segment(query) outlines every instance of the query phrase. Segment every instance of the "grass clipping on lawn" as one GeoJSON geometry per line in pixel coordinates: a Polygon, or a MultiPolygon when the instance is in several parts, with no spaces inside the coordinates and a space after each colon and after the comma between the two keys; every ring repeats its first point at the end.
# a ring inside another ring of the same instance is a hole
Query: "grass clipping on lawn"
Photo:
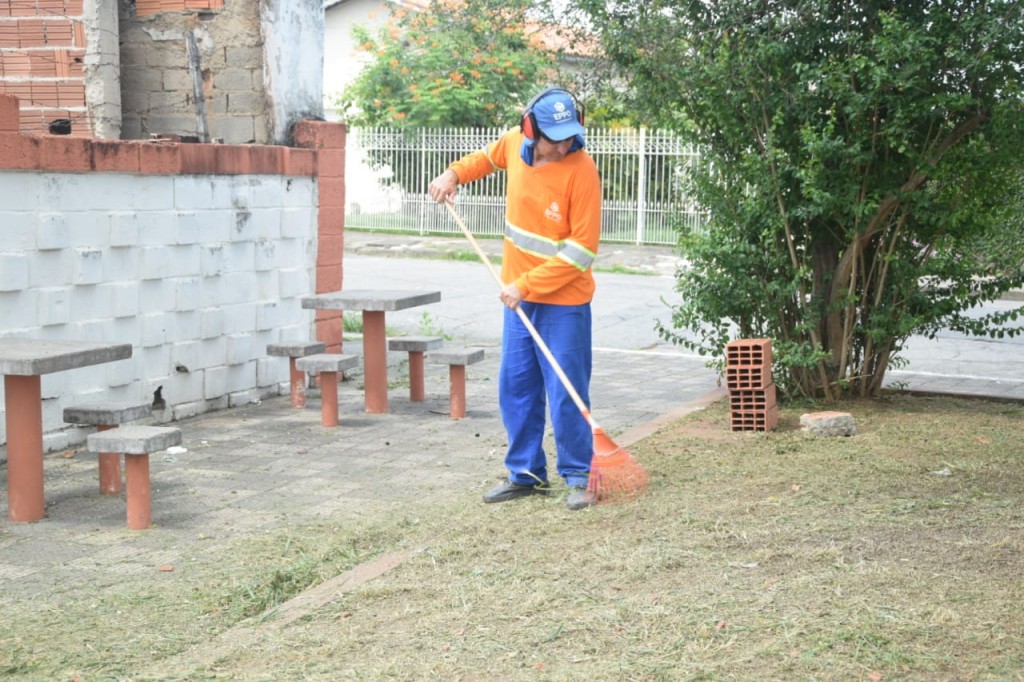
{"type": "MultiPolygon", "coordinates": [[[[859,433],[850,438],[821,438],[800,432],[799,415],[815,408],[785,408],[776,432],[730,433],[727,404],[716,404],[629,447],[651,474],[650,492],[634,502],[569,512],[561,498],[533,497],[497,505],[482,505],[476,492],[457,495],[449,506],[414,508],[388,531],[374,530],[373,544],[417,550],[400,566],[330,600],[285,627],[268,627],[275,613],[235,620],[259,634],[221,652],[215,660],[178,667],[205,643],[188,635],[158,649],[176,660],[156,656],[144,667],[187,679],[443,679],[447,680],[920,679],[939,680],[1024,679],[1024,486],[1022,408],[1014,404],[944,398],[898,396],[829,407],[853,413],[859,433]]],[[[259,555],[274,556],[274,547],[260,547],[259,555]]]]}
{"type": "Polygon", "coordinates": [[[256,655],[264,668],[285,674],[380,679],[586,679],[787,678],[880,679],[919,675],[934,679],[1019,678],[1024,671],[1024,532],[1021,407],[985,402],[905,397],[842,406],[857,419],[858,435],[850,438],[818,438],[799,432],[799,410],[786,410],[779,430],[766,434],[729,432],[726,407],[722,404],[666,429],[631,449],[652,473],[651,491],[638,502],[571,513],[558,500],[535,498],[485,507],[475,499],[420,524],[422,551],[404,565],[327,606],[259,647],[222,661],[217,671],[243,675],[256,655]]]}

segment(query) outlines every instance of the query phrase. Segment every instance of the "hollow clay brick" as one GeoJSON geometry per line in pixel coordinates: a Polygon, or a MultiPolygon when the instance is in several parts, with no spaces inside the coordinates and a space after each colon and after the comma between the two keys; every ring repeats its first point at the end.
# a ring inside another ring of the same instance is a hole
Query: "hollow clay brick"
{"type": "Polygon", "coordinates": [[[726,346],[726,366],[747,366],[770,365],[772,361],[772,346],[771,339],[740,339],[729,342],[726,346]]]}

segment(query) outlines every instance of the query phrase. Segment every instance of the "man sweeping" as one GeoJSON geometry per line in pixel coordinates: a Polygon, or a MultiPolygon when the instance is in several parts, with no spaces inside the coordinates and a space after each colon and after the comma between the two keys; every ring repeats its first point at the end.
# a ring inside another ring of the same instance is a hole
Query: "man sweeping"
{"type": "Polygon", "coordinates": [[[519,128],[511,130],[482,149],[454,162],[428,185],[431,197],[439,203],[453,200],[458,186],[500,170],[507,172],[506,218],[499,299],[505,305],[499,378],[499,404],[509,443],[504,463],[510,472],[506,481],[483,495],[484,502],[495,503],[549,491],[547,461],[543,446],[548,405],[555,437],[557,471],[569,488],[567,507],[576,511],[597,501],[587,486],[594,449],[592,429],[516,313],[517,307],[525,313],[588,408],[592,360],[591,301],[596,287],[591,268],[598,249],[601,224],[601,185],[596,165],[586,151],[583,113],[572,93],[560,88],[547,88],[535,96],[524,109],[519,128]]]}

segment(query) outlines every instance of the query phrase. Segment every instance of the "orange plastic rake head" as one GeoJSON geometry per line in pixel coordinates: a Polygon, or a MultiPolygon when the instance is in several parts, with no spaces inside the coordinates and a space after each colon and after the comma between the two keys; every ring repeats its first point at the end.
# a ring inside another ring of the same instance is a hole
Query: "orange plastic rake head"
{"type": "Polygon", "coordinates": [[[626,450],[618,445],[599,427],[593,430],[594,442],[594,452],[592,460],[588,489],[599,503],[624,501],[636,498],[646,490],[649,482],[648,473],[626,450]]]}

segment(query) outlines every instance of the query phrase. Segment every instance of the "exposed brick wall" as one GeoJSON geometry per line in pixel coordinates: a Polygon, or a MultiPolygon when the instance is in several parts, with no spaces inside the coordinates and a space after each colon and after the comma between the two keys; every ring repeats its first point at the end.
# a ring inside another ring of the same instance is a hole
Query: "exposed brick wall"
{"type": "Polygon", "coordinates": [[[18,133],[19,129],[19,100],[12,96],[0,95],[0,134],[11,133],[18,133]]]}
{"type": "Polygon", "coordinates": [[[86,52],[86,40],[83,22],[83,0],[0,0],[0,94],[16,95],[22,102],[20,130],[29,133],[46,133],[52,120],[70,119],[73,135],[86,136],[91,134],[88,122],[83,65],[86,52]]]}
{"type": "Polygon", "coordinates": [[[162,12],[200,10],[217,10],[223,8],[225,0],[136,0],[136,14],[140,17],[151,16],[162,12]]]}
{"type": "Polygon", "coordinates": [[[66,129],[51,127],[55,121],[70,121],[71,135],[109,139],[147,139],[160,135],[183,136],[232,144],[291,144],[291,130],[298,119],[322,117],[323,8],[321,0],[136,0],[0,0],[0,94],[13,94],[23,101],[21,131],[42,134],[66,129]]]}

